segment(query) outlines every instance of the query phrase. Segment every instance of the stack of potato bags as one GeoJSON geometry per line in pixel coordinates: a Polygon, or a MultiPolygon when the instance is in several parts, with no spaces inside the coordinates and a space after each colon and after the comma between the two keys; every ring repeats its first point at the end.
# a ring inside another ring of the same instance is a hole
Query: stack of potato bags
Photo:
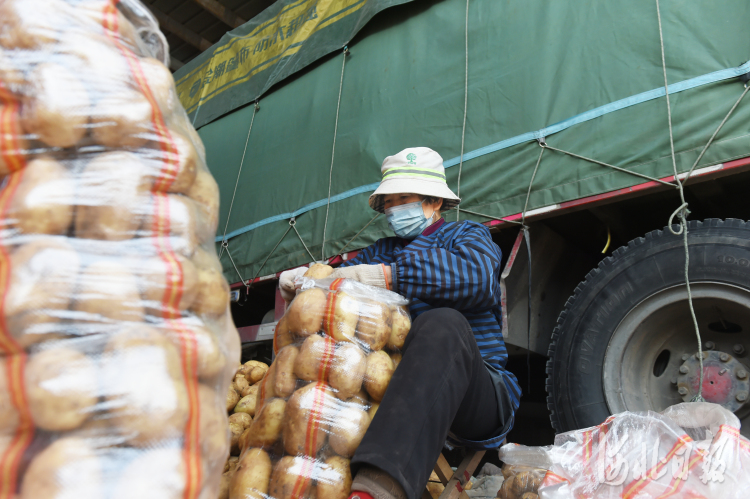
{"type": "MultiPolygon", "coordinates": [[[[351,483],[350,460],[365,434],[401,358],[400,350],[411,327],[406,300],[398,294],[345,279],[315,279],[304,277],[296,279],[301,288],[277,326],[274,341],[277,356],[262,380],[257,395],[257,412],[248,430],[240,439],[241,456],[230,486],[229,499],[302,499],[307,498],[346,499],[350,493],[351,483]]],[[[325,266],[315,266],[307,274],[318,277],[326,275],[325,266]]]]}
{"type": "Polygon", "coordinates": [[[1,0],[0,5],[0,319],[0,499],[215,498],[229,445],[224,395],[239,357],[239,339],[228,312],[229,290],[212,244],[218,215],[218,187],[206,168],[203,146],[178,101],[171,74],[163,64],[169,51],[154,19],[138,0],[1,0]]]}

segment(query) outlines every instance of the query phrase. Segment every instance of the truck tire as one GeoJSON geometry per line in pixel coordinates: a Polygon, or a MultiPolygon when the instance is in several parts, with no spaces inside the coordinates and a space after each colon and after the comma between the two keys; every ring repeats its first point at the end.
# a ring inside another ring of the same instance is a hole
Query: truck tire
{"type": "MultiPolygon", "coordinates": [[[[552,424],[557,433],[601,424],[609,415],[625,411],[662,410],[671,405],[692,399],[699,389],[698,344],[688,306],[684,275],[684,250],[682,236],[676,236],[666,228],[647,234],[616,250],[589,273],[568,300],[553,332],[548,355],[546,388],[552,424]]],[[[743,434],[750,433],[749,371],[750,365],[746,351],[750,351],[750,223],[734,219],[689,221],[689,272],[692,294],[704,350],[704,372],[703,395],[706,400],[720,404],[731,410],[742,420],[743,434]]]]}

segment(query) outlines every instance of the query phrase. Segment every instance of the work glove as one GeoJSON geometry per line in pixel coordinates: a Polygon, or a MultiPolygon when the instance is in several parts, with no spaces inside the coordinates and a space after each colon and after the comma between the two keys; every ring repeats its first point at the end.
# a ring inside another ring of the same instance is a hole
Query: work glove
{"type": "Polygon", "coordinates": [[[279,286],[280,292],[284,300],[288,303],[292,301],[296,295],[296,291],[294,281],[296,277],[304,274],[309,268],[304,267],[294,269],[285,271],[281,273],[279,280],[279,286]]]}
{"type": "Polygon", "coordinates": [[[329,277],[336,279],[343,278],[352,279],[362,283],[382,288],[387,288],[386,278],[383,264],[361,264],[335,269],[329,277]]]}

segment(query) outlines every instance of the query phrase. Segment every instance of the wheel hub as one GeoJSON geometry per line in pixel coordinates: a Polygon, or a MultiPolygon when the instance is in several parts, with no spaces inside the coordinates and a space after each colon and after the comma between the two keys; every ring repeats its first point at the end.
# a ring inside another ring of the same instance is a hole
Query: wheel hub
{"type": "MultiPolygon", "coordinates": [[[[706,401],[719,404],[732,412],[736,411],[746,403],[750,397],[750,377],[745,366],[732,356],[724,352],[716,351],[704,352],[703,351],[703,385],[702,396],[706,401]]],[[[699,393],[700,377],[700,362],[697,354],[683,357],[684,362],[679,369],[679,375],[676,379],[677,391],[685,402],[692,400],[699,393]]]]}

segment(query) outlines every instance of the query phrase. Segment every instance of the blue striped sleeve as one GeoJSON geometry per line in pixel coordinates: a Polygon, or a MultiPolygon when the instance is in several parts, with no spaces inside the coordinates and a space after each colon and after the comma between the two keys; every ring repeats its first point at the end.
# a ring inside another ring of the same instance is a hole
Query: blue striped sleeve
{"type": "MultiPolygon", "coordinates": [[[[409,252],[396,260],[398,292],[410,299],[418,299],[434,307],[446,306],[462,311],[474,311],[492,309],[500,304],[499,276],[501,261],[501,250],[492,240],[488,229],[480,224],[465,222],[457,225],[451,244],[446,248],[430,245],[418,251],[409,252]]],[[[411,244],[420,244],[418,240],[411,244]]]]}

